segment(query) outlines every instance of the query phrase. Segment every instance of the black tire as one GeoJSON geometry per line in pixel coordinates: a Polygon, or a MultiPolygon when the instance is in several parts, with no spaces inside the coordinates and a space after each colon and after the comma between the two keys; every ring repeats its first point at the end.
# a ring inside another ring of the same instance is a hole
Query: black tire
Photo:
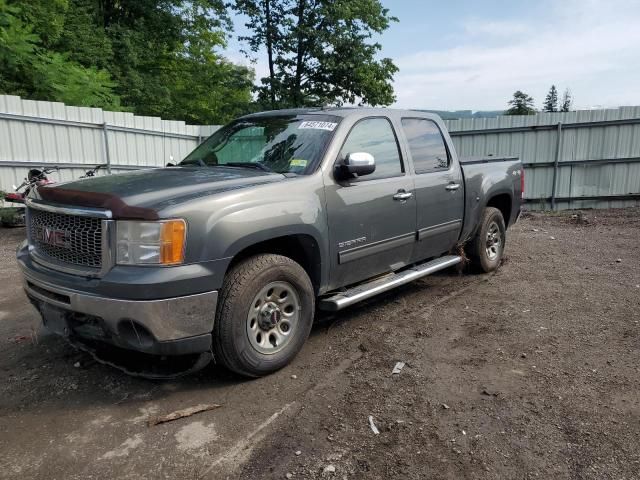
{"type": "Polygon", "coordinates": [[[261,254],[249,258],[234,266],[226,276],[219,300],[213,334],[214,355],[217,361],[233,372],[248,377],[257,377],[267,375],[287,365],[301,349],[311,330],[315,311],[315,299],[313,286],[306,272],[299,264],[287,257],[273,254],[261,254]],[[269,294],[267,287],[274,284],[283,285],[282,290],[290,289],[291,304],[283,305],[289,300],[279,300],[281,293],[272,302],[271,297],[261,303],[256,303],[256,297],[269,294]],[[263,347],[256,340],[262,334],[268,336],[276,332],[278,339],[283,338],[279,351],[275,342],[267,344],[267,337],[263,347]],[[285,312],[292,304],[298,307],[293,310],[294,314],[290,319],[285,316],[285,312]],[[279,322],[269,327],[278,331],[262,329],[261,322],[279,322]],[[259,319],[255,332],[249,327],[255,323],[254,315],[259,319]],[[291,326],[288,334],[283,332],[286,323],[291,326]],[[264,353],[257,349],[272,349],[274,353],[264,353]],[[295,323],[288,322],[295,317],[295,323]],[[274,307],[279,313],[273,313],[274,307]],[[261,310],[255,305],[261,305],[261,310]]]}
{"type": "Polygon", "coordinates": [[[491,207],[485,208],[476,234],[469,244],[467,249],[472,265],[476,270],[487,273],[496,270],[501,264],[505,246],[506,238],[506,226],[501,212],[497,208],[491,207]],[[494,238],[493,233],[497,229],[499,244],[489,245],[490,235],[494,238]]]}

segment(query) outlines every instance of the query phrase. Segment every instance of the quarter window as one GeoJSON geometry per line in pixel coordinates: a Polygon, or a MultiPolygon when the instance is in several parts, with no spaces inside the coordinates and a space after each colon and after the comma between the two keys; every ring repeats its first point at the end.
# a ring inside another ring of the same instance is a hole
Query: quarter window
{"type": "Polygon", "coordinates": [[[449,167],[449,158],[443,137],[440,130],[434,121],[426,119],[403,118],[402,123],[403,129],[407,138],[416,174],[445,169],[449,167]]]}
{"type": "Polygon", "coordinates": [[[384,118],[370,118],[359,121],[352,129],[340,152],[340,159],[344,159],[349,153],[364,152],[369,153],[374,157],[376,168],[372,174],[364,176],[359,180],[368,180],[392,177],[402,175],[404,171],[396,138],[390,122],[384,118]]]}

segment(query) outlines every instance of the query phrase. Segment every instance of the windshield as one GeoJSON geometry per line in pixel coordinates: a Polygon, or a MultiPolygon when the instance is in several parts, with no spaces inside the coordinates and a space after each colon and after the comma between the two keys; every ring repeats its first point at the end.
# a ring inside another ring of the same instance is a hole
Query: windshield
{"type": "Polygon", "coordinates": [[[253,168],[280,173],[308,174],[313,172],[340,119],[331,115],[290,115],[286,116],[270,116],[241,119],[230,124],[217,131],[199,146],[179,164],[183,166],[213,166],[220,165],[253,168]]]}

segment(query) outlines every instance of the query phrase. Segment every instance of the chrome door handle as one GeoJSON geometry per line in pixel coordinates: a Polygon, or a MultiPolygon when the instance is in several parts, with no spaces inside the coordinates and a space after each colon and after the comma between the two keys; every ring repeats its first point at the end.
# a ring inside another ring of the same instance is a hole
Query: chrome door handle
{"type": "Polygon", "coordinates": [[[449,184],[444,188],[449,191],[455,191],[459,189],[460,188],[460,184],[452,183],[450,184],[449,184]]]}
{"type": "Polygon", "coordinates": [[[412,197],[413,193],[411,192],[400,191],[394,195],[393,198],[395,200],[405,201],[410,198],[412,197]]]}

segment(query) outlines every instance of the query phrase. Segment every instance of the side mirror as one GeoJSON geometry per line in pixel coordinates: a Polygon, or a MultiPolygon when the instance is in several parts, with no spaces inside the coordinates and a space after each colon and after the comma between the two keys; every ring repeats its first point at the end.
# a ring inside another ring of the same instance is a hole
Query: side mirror
{"type": "Polygon", "coordinates": [[[339,166],[340,171],[346,174],[356,175],[358,176],[369,175],[375,171],[375,161],[374,156],[366,152],[356,152],[352,153],[349,153],[339,166]]]}

